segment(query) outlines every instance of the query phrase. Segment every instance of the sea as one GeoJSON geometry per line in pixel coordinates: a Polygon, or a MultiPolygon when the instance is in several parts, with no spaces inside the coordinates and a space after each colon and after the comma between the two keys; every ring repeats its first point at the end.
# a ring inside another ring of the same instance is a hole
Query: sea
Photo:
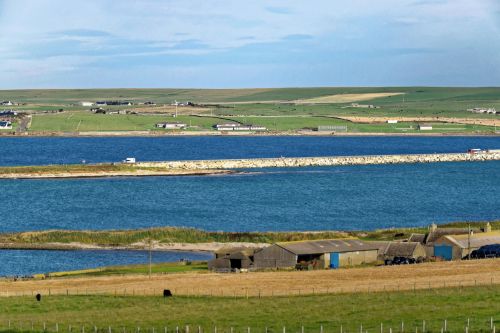
{"type": "MultiPolygon", "coordinates": [[[[166,226],[199,228],[214,231],[372,230],[382,228],[421,226],[457,221],[480,221],[500,219],[500,161],[444,163],[264,169],[241,170],[241,174],[209,176],[136,177],[42,180],[0,180],[0,232],[12,232],[54,229],[102,230],[143,228],[166,226]]],[[[345,137],[250,136],[246,137],[178,137],[32,138],[0,138],[0,166],[116,162],[130,156],[142,161],[280,157],[341,156],[465,152],[468,148],[500,149],[500,137],[345,137]]],[[[16,265],[0,265],[0,275],[50,271],[49,266],[33,267],[24,256],[50,265],[53,251],[6,251],[0,251],[0,263],[22,263],[16,265]]],[[[133,256],[126,253],[115,256],[96,252],[76,251],[67,264],[61,263],[59,270],[94,267],[94,263],[103,264],[137,263],[133,256]]]]}

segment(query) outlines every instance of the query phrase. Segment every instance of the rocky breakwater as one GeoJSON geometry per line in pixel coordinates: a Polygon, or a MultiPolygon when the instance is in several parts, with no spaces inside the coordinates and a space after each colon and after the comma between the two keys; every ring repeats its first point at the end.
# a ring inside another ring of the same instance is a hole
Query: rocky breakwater
{"type": "Polygon", "coordinates": [[[419,154],[397,155],[380,155],[358,156],[313,157],[281,158],[245,159],[215,160],[172,161],[158,162],[143,162],[137,163],[138,166],[146,168],[189,169],[189,170],[210,169],[235,169],[258,168],[291,167],[328,166],[357,165],[388,164],[400,164],[450,162],[474,162],[500,160],[500,152],[486,153],[477,154],[461,153],[437,154],[419,154]]]}

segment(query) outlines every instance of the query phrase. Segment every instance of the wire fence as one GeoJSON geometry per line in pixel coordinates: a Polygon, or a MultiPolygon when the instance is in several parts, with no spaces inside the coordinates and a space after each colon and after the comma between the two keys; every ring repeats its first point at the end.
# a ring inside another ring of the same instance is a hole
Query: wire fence
{"type": "Polygon", "coordinates": [[[35,332],[58,333],[371,333],[432,333],[436,332],[445,333],[486,333],[495,333],[498,320],[493,317],[484,318],[475,318],[469,317],[463,320],[450,321],[446,319],[436,320],[387,321],[374,324],[368,324],[347,322],[334,325],[281,326],[274,324],[262,327],[248,326],[241,325],[237,326],[229,326],[225,325],[219,326],[211,324],[199,325],[192,325],[162,326],[158,324],[145,326],[135,325],[99,325],[90,323],[62,324],[57,322],[15,321],[9,320],[0,323],[0,332],[35,332]]]}
{"type": "MultiPolygon", "coordinates": [[[[0,297],[11,297],[43,295],[56,295],[75,296],[88,295],[129,296],[144,296],[163,295],[164,290],[170,290],[174,296],[199,297],[232,297],[237,298],[291,296],[319,295],[336,294],[369,293],[427,290],[446,288],[456,288],[460,289],[468,287],[493,286],[500,284],[500,276],[491,275],[475,279],[452,281],[443,280],[413,281],[398,281],[391,283],[376,283],[368,281],[363,283],[348,283],[332,280],[332,286],[316,286],[295,288],[286,287],[286,281],[283,287],[264,287],[260,288],[250,287],[243,287],[233,288],[228,286],[222,287],[173,287],[168,285],[168,281],[162,281],[160,276],[155,276],[156,280],[151,280],[153,284],[162,286],[160,287],[143,288],[131,287],[97,286],[93,288],[79,288],[74,286],[62,287],[47,287],[28,290],[24,288],[20,290],[0,290],[0,297]]],[[[148,279],[143,284],[147,284],[148,279]]]]}

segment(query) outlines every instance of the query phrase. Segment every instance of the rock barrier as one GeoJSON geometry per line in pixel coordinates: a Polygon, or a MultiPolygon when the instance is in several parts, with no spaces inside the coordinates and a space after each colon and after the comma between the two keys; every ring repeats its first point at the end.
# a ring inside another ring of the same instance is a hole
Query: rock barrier
{"type": "Polygon", "coordinates": [[[500,160],[500,152],[493,153],[481,153],[477,154],[461,153],[433,154],[382,155],[354,156],[316,157],[276,158],[241,159],[211,160],[175,161],[151,162],[141,162],[137,163],[138,166],[146,168],[188,169],[192,170],[203,169],[232,169],[265,168],[300,167],[321,166],[365,165],[384,164],[402,164],[425,163],[450,162],[474,162],[500,160]]]}

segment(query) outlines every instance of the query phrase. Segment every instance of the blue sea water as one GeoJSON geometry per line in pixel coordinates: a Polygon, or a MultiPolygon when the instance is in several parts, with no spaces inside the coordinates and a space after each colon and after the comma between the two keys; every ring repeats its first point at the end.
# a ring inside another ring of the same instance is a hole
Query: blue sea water
{"type": "MultiPolygon", "coordinates": [[[[492,220],[500,218],[500,161],[491,162],[383,165],[247,170],[247,173],[223,176],[155,177],[131,178],[35,180],[0,180],[0,232],[54,229],[130,229],[158,226],[178,226],[230,231],[333,230],[370,229],[393,227],[421,226],[436,222],[492,220]]],[[[441,152],[462,152],[470,148],[500,149],[500,138],[496,137],[168,137],[164,138],[0,138],[0,165],[19,165],[65,163],[118,161],[130,156],[143,160],[209,159],[228,158],[426,153],[441,152]]],[[[104,265],[125,264],[148,261],[141,252],[68,251],[64,253],[51,251],[0,251],[0,276],[96,267],[104,265]]],[[[176,261],[179,257],[166,253],[156,255],[157,261],[176,261]]]]}
{"type": "MultiPolygon", "coordinates": [[[[95,268],[114,265],[144,264],[149,262],[149,255],[147,251],[104,250],[106,251],[90,250],[68,251],[36,250],[2,250],[0,253],[0,276],[19,276],[72,270],[95,268]]],[[[155,252],[152,253],[152,262],[174,262],[182,259],[195,260],[208,260],[212,258],[212,254],[206,253],[176,252],[155,252]]]]}
{"type": "Polygon", "coordinates": [[[194,137],[183,137],[161,137],[157,138],[145,137],[63,138],[65,137],[0,138],[0,165],[26,165],[65,164],[80,163],[83,159],[89,163],[120,161],[127,157],[135,157],[140,161],[211,159],[276,157],[295,157],[351,155],[397,154],[463,152],[470,148],[500,149],[500,137],[382,137],[315,137],[279,136],[223,137],[208,136],[194,137]]]}

